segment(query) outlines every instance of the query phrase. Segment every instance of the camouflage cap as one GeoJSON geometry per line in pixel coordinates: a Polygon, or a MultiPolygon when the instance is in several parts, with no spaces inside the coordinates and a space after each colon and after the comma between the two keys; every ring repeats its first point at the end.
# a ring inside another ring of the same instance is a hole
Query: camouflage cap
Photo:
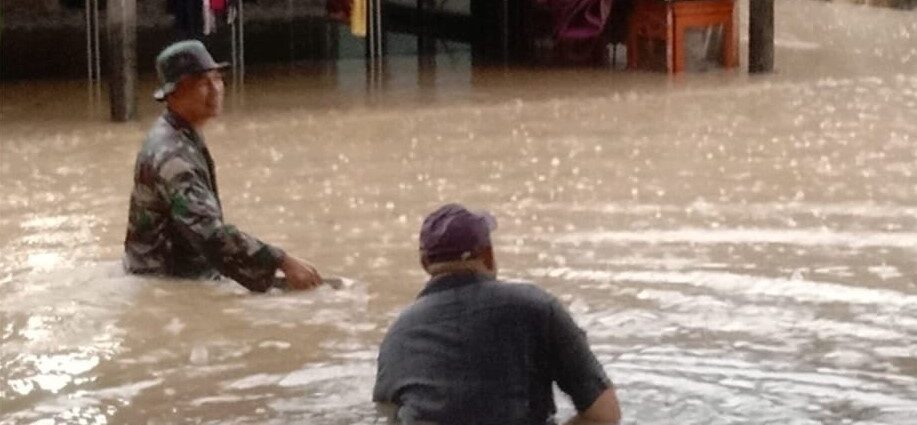
{"type": "Polygon", "coordinates": [[[157,56],[156,67],[161,85],[154,93],[154,98],[158,101],[164,101],[168,95],[174,91],[177,84],[184,75],[194,74],[216,69],[223,69],[229,65],[225,62],[216,63],[203,43],[197,40],[186,40],[177,42],[167,47],[157,56]]]}

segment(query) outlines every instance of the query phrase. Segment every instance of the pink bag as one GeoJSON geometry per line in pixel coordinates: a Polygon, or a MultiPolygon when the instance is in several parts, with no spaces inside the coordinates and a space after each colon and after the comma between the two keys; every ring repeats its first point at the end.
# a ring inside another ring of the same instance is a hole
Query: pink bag
{"type": "Polygon", "coordinates": [[[613,0],[545,0],[552,13],[554,25],[554,35],[556,42],[556,56],[563,62],[582,63],[600,60],[603,55],[608,55],[604,48],[607,43],[605,32],[612,6],[613,0]]]}

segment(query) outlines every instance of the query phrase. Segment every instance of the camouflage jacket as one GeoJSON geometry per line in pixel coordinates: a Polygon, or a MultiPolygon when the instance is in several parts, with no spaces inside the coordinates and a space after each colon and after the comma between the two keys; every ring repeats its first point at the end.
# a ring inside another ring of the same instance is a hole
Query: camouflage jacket
{"type": "Polygon", "coordinates": [[[137,156],[134,175],[134,188],[131,196],[125,248],[124,265],[128,272],[139,274],[155,274],[196,279],[216,279],[221,274],[233,279],[252,291],[264,292],[273,284],[275,273],[284,255],[283,251],[256,239],[223,222],[223,216],[214,173],[214,163],[202,138],[184,119],[167,110],[156,122],[137,156]]]}

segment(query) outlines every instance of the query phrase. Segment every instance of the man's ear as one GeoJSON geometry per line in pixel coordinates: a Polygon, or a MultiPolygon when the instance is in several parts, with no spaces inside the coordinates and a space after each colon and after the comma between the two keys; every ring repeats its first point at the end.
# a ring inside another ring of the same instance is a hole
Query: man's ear
{"type": "MultiPolygon", "coordinates": [[[[185,91],[195,77],[194,75],[185,74],[181,76],[177,82],[175,83],[175,87],[173,91],[167,96],[167,100],[174,95],[179,95],[184,91],[185,91]]],[[[176,96],[174,97],[180,97],[176,96]]]]}
{"type": "Polygon", "coordinates": [[[429,274],[429,263],[425,255],[421,254],[420,257],[420,263],[423,269],[429,274]]]}
{"type": "Polygon", "coordinates": [[[482,250],[481,258],[485,266],[489,271],[494,272],[496,271],[496,265],[492,246],[488,246],[482,250]]]}

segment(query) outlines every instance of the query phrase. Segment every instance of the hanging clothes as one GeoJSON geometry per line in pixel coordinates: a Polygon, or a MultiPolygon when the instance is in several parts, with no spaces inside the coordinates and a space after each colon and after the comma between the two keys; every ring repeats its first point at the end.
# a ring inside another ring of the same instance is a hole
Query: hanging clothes
{"type": "Polygon", "coordinates": [[[367,31],[367,0],[353,0],[352,9],[350,20],[351,33],[355,36],[363,38],[366,37],[367,31]]]}
{"type": "Polygon", "coordinates": [[[209,35],[216,32],[216,18],[214,12],[211,7],[211,0],[203,0],[202,3],[203,29],[202,31],[204,35],[209,35]]]}
{"type": "Polygon", "coordinates": [[[367,0],[326,0],[326,10],[330,18],[350,25],[352,35],[362,38],[366,37],[367,29],[367,13],[368,7],[367,0]]]}
{"type": "Polygon", "coordinates": [[[607,47],[608,41],[608,35],[606,29],[614,0],[544,0],[552,14],[554,27],[555,49],[555,57],[558,62],[576,64],[601,63],[607,61],[608,57],[607,47]]]}
{"type": "Polygon", "coordinates": [[[227,0],[210,0],[210,7],[212,11],[216,14],[221,14],[225,12],[227,8],[227,0]]]}
{"type": "Polygon", "coordinates": [[[231,24],[236,16],[235,10],[238,6],[236,0],[167,0],[167,10],[175,19],[175,26],[179,33],[178,39],[201,39],[205,36],[215,33],[225,20],[226,24],[231,24]]]}
{"type": "Polygon", "coordinates": [[[225,3],[225,8],[222,14],[225,18],[226,23],[230,25],[235,25],[235,22],[239,15],[239,6],[237,0],[223,0],[225,3]]]}
{"type": "Polygon", "coordinates": [[[348,24],[350,23],[352,8],[352,0],[326,0],[326,10],[330,18],[348,24]]]}

